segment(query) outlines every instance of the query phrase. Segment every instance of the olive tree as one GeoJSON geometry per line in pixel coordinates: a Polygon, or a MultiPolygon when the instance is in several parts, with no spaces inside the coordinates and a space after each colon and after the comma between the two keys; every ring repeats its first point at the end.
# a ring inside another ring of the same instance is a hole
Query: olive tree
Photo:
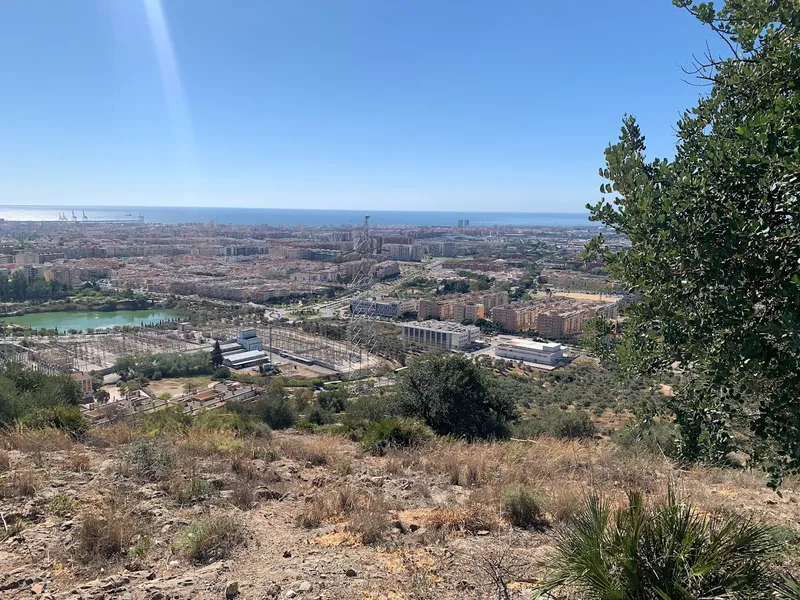
{"type": "Polygon", "coordinates": [[[800,10],[797,0],[726,0],[720,8],[708,2],[693,5],[687,0],[674,0],[674,4],[692,13],[726,43],[725,56],[696,59],[690,71],[709,86],[695,106],[685,111],[678,123],[676,155],[672,160],[645,158],[645,137],[633,117],[625,117],[619,141],[607,148],[601,191],[608,196],[589,208],[593,219],[630,238],[631,248],[612,254],[600,234],[587,248],[589,254],[604,253],[610,272],[643,298],[629,310],[622,337],[615,339],[616,356],[624,366],[643,374],[679,368],[685,372],[684,384],[670,403],[681,430],[682,451],[686,458],[718,457],[732,447],[731,429],[741,432],[750,452],[770,466],[776,481],[787,471],[800,471],[800,267],[800,10]]]}

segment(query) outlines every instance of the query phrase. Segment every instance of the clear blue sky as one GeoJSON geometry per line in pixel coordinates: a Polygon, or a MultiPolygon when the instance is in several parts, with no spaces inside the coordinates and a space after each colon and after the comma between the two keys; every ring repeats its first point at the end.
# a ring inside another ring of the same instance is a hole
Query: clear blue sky
{"type": "Polygon", "coordinates": [[[575,0],[571,2],[436,0],[33,0],[1,0],[0,5],[0,204],[251,206],[321,208],[445,210],[576,211],[597,198],[604,147],[617,137],[623,112],[635,113],[644,128],[651,155],[670,156],[674,146],[674,126],[682,109],[693,104],[701,90],[684,83],[681,68],[712,34],[668,0],[575,0]]]}

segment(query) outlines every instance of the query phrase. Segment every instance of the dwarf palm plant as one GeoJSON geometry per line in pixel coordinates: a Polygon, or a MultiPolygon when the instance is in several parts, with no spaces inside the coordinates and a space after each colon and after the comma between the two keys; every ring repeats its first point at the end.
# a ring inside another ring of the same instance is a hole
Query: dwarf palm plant
{"type": "Polygon", "coordinates": [[[609,502],[593,494],[556,539],[555,575],[539,596],[550,596],[555,589],[565,589],[583,600],[675,600],[748,599],[772,597],[774,577],[771,564],[779,548],[770,528],[751,519],[736,515],[709,516],[700,513],[690,505],[679,502],[671,488],[665,501],[652,505],[646,504],[640,492],[629,493],[627,507],[612,511],[609,502]]]}

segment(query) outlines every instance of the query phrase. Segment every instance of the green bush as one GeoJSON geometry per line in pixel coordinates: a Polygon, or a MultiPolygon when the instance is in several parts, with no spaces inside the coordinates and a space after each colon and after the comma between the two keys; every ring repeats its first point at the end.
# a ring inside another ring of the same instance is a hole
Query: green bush
{"type": "Polygon", "coordinates": [[[698,512],[690,504],[679,501],[671,488],[665,500],[648,506],[639,492],[629,492],[628,506],[612,511],[610,502],[592,494],[558,535],[553,560],[555,575],[540,593],[565,586],[586,600],[603,600],[615,598],[650,600],[695,600],[701,598],[734,598],[751,599],[772,597],[771,590],[775,581],[772,569],[779,547],[770,528],[742,515],[728,514],[712,516],[698,512]]]}
{"type": "Polygon", "coordinates": [[[316,402],[322,409],[331,413],[339,413],[345,410],[345,409],[348,404],[348,392],[342,388],[328,391],[320,391],[316,397],[316,402]]]}
{"type": "Polygon", "coordinates": [[[12,362],[0,367],[0,427],[12,425],[16,422],[36,413],[40,413],[40,417],[31,416],[30,419],[44,418],[49,421],[58,420],[72,426],[78,425],[72,415],[80,413],[65,412],[58,415],[53,411],[57,407],[78,407],[82,398],[82,394],[76,382],[68,375],[51,375],[27,369],[12,362]]]}
{"type": "Polygon", "coordinates": [[[395,399],[401,413],[406,416],[422,420],[439,435],[452,435],[469,439],[499,437],[505,437],[508,432],[508,422],[517,418],[516,408],[510,399],[495,392],[489,382],[488,374],[469,359],[461,355],[438,352],[430,352],[410,361],[407,369],[397,374],[395,390],[395,399]]]}
{"type": "Polygon", "coordinates": [[[220,366],[214,370],[212,375],[212,379],[220,381],[231,378],[231,372],[229,368],[225,366],[220,366]]]}
{"type": "Polygon", "coordinates": [[[405,448],[418,446],[432,439],[433,433],[427,426],[420,422],[412,420],[394,418],[369,424],[366,428],[362,440],[362,444],[365,450],[377,455],[382,455],[391,449],[398,448],[405,448]]]}
{"type": "Polygon", "coordinates": [[[162,353],[158,354],[144,353],[133,355],[126,355],[119,358],[112,369],[125,380],[140,377],[145,377],[152,380],[157,373],[166,378],[187,377],[201,375],[211,375],[215,369],[210,358],[210,353],[204,352],[184,352],[182,353],[162,353]]]}
{"type": "Polygon", "coordinates": [[[625,425],[614,437],[615,442],[627,450],[634,452],[644,452],[654,454],[664,454],[668,456],[675,456],[677,447],[676,442],[679,430],[672,422],[660,420],[648,420],[646,421],[632,421],[625,425]]]}
{"type": "Polygon", "coordinates": [[[22,417],[19,422],[23,427],[41,429],[53,427],[64,430],[75,440],[80,440],[84,438],[89,428],[89,423],[83,416],[80,406],[64,405],[56,405],[37,409],[22,417]]]}
{"type": "Polygon", "coordinates": [[[183,432],[192,422],[192,417],[184,412],[182,406],[174,405],[143,415],[141,419],[141,426],[152,433],[158,434],[166,432],[177,433],[183,432]]]}
{"type": "Polygon", "coordinates": [[[309,412],[307,419],[308,422],[317,425],[324,425],[333,423],[334,418],[332,413],[321,406],[317,403],[315,403],[309,412]]]}
{"type": "Polygon", "coordinates": [[[192,521],[185,529],[176,541],[175,546],[177,550],[192,560],[203,563],[226,558],[233,549],[244,542],[244,527],[234,516],[222,514],[213,514],[208,516],[192,521]]]}
{"type": "Polygon", "coordinates": [[[548,524],[547,520],[542,509],[540,498],[534,490],[520,488],[507,491],[503,500],[502,511],[502,516],[510,523],[516,527],[527,529],[531,528],[542,529],[548,524]]]}
{"type": "Polygon", "coordinates": [[[165,481],[175,469],[177,459],[171,447],[159,440],[147,437],[142,437],[136,439],[123,449],[122,456],[122,467],[125,472],[140,478],[152,481],[165,481]]]}
{"type": "Polygon", "coordinates": [[[547,407],[539,411],[537,416],[513,424],[511,428],[513,437],[525,439],[532,439],[544,435],[559,438],[576,439],[593,437],[597,431],[587,412],[580,410],[568,411],[555,407],[547,407]]]}
{"type": "Polygon", "coordinates": [[[266,396],[254,404],[255,413],[260,416],[261,420],[274,430],[286,429],[292,427],[297,421],[298,415],[288,400],[282,397],[266,396]]]}
{"type": "Polygon", "coordinates": [[[349,403],[345,409],[343,423],[350,428],[357,428],[371,422],[378,422],[389,418],[395,416],[396,411],[393,410],[392,404],[388,397],[372,396],[365,396],[357,399],[349,403]]]}

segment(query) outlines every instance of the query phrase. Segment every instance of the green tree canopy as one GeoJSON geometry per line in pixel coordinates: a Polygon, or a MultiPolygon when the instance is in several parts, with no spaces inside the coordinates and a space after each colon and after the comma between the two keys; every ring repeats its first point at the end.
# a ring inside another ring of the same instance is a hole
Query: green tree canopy
{"type": "Polygon", "coordinates": [[[216,368],[220,367],[223,363],[224,358],[219,341],[217,340],[214,345],[211,353],[210,358],[212,365],[216,368]]]}
{"type": "Polygon", "coordinates": [[[645,139],[633,117],[625,117],[619,142],[608,147],[601,191],[612,196],[590,207],[592,219],[629,236],[631,248],[612,255],[600,236],[589,245],[589,253],[604,252],[611,273],[643,298],[629,312],[624,335],[615,348],[617,357],[634,371],[651,373],[677,365],[686,372],[685,383],[671,403],[681,428],[684,456],[695,458],[722,453],[728,448],[730,427],[748,430],[752,441],[748,449],[770,465],[776,475],[800,467],[800,342],[800,95],[800,8],[796,0],[728,0],[718,9],[710,2],[692,5],[686,0],[673,0],[711,28],[730,48],[726,59],[709,56],[695,64],[692,72],[711,86],[694,107],[685,112],[677,125],[677,146],[674,160],[645,158],[645,139]]]}
{"type": "Polygon", "coordinates": [[[517,417],[515,407],[511,401],[494,393],[488,383],[486,372],[462,355],[433,352],[410,361],[408,368],[398,374],[396,393],[400,410],[406,415],[424,420],[437,434],[463,436],[470,439],[505,435],[507,422],[517,417]]]}

